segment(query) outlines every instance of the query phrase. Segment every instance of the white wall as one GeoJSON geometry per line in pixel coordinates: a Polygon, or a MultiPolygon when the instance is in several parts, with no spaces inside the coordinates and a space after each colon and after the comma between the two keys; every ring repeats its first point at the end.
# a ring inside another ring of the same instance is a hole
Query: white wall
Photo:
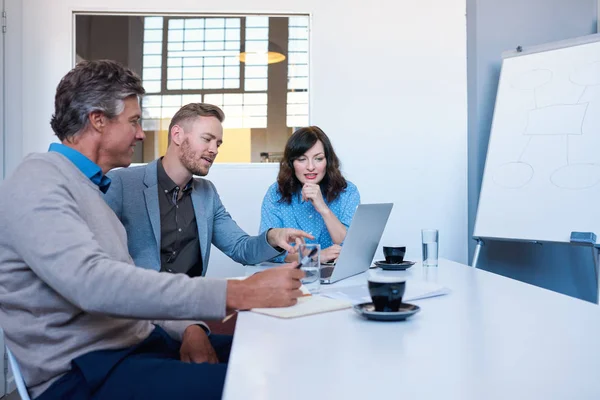
{"type": "MultiPolygon", "coordinates": [[[[22,154],[45,150],[53,138],[48,122],[53,110],[53,95],[58,81],[73,65],[72,11],[197,12],[310,13],[312,17],[311,34],[311,123],[321,126],[330,137],[342,161],[346,176],[358,186],[364,202],[395,202],[382,243],[408,244],[410,258],[420,258],[420,230],[423,226],[440,228],[441,256],[463,262],[467,261],[467,157],[466,42],[465,0],[373,1],[343,0],[256,0],[252,2],[237,0],[200,3],[196,0],[102,0],[64,0],[60,1],[22,0],[22,55],[12,60],[23,71],[21,110],[12,117],[22,119],[22,141],[22,154]]],[[[247,205],[244,196],[224,199],[235,218],[239,210],[259,210],[259,204],[247,205]]],[[[221,192],[240,183],[236,171],[219,176],[217,184],[221,192]]],[[[252,190],[252,184],[244,182],[252,190]]]]}

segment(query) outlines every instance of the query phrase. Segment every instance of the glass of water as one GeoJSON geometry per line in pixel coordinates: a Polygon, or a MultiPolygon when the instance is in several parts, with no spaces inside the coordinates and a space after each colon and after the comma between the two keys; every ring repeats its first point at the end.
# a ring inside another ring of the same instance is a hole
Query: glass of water
{"type": "Polygon", "coordinates": [[[298,251],[298,261],[300,262],[312,253],[315,248],[316,250],[305,265],[301,268],[305,273],[305,278],[302,279],[302,284],[312,293],[318,293],[320,289],[321,268],[320,259],[320,244],[315,244],[311,243],[309,244],[300,244],[298,251]]]}
{"type": "Polygon", "coordinates": [[[422,247],[423,267],[438,267],[438,230],[434,229],[422,229],[422,247]]]}

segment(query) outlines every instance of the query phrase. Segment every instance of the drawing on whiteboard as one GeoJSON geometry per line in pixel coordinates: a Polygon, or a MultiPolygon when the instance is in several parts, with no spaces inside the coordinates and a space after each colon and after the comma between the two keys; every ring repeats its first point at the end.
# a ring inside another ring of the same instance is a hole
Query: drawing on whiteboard
{"type": "Polygon", "coordinates": [[[578,161],[572,157],[570,146],[571,137],[577,136],[581,137],[586,134],[584,126],[588,112],[590,101],[584,101],[584,96],[589,87],[600,85],[600,62],[595,62],[583,66],[571,73],[567,82],[554,82],[554,72],[548,69],[537,69],[528,71],[515,78],[511,83],[512,90],[532,91],[533,107],[526,110],[526,123],[522,136],[528,137],[517,160],[501,164],[493,175],[493,180],[497,185],[513,189],[521,188],[529,183],[535,175],[535,167],[523,159],[529,148],[540,147],[539,137],[544,137],[553,141],[566,141],[560,145],[565,155],[565,164],[554,170],[549,177],[550,183],[559,188],[577,190],[586,189],[600,183],[600,163],[578,161]],[[551,85],[560,85],[562,96],[559,104],[552,97],[552,90],[543,90],[551,85]]]}

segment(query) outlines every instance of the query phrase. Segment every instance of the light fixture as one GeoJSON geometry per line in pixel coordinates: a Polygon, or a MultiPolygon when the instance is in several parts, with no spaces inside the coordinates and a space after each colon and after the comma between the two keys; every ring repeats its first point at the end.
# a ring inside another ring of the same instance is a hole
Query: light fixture
{"type": "Polygon", "coordinates": [[[286,58],[281,47],[274,43],[270,41],[268,43],[268,52],[243,52],[239,54],[239,58],[241,62],[246,62],[247,58],[249,61],[251,58],[258,59],[263,59],[263,57],[267,57],[267,64],[272,64],[281,62],[285,60],[286,58]]]}

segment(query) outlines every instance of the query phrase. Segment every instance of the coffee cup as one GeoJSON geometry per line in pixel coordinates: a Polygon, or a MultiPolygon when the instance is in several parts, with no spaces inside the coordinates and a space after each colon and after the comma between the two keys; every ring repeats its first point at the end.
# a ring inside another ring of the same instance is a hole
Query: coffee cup
{"type": "Polygon", "coordinates": [[[371,275],[368,279],[368,287],[370,295],[376,311],[381,312],[396,312],[399,310],[406,287],[406,283],[405,279],[395,277],[371,275]]]}
{"type": "Polygon", "coordinates": [[[406,251],[406,246],[383,246],[383,252],[386,262],[390,264],[399,264],[403,262],[406,251]]]}

